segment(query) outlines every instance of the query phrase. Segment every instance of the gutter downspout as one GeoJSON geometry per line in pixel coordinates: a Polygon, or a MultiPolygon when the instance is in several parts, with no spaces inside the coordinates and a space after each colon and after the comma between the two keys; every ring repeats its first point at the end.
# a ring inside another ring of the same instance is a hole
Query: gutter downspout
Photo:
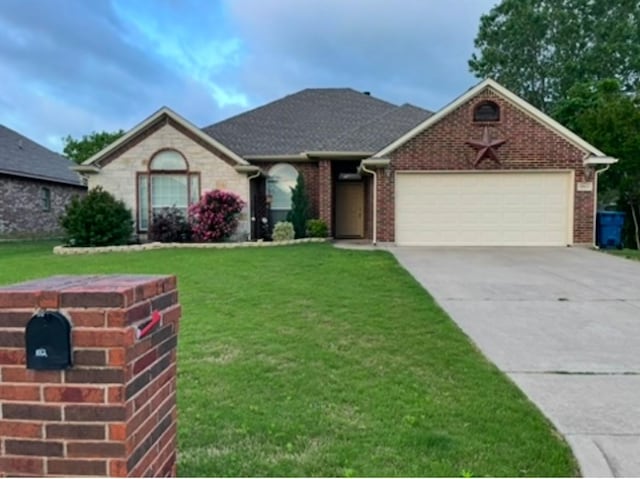
{"type": "Polygon", "coordinates": [[[372,230],[373,228],[372,237],[372,243],[375,247],[377,243],[377,175],[375,170],[371,170],[367,169],[363,161],[360,166],[361,170],[372,175],[373,177],[373,201],[372,230]]]}
{"type": "Polygon", "coordinates": [[[598,178],[599,174],[606,172],[611,166],[611,164],[607,164],[605,167],[594,171],[594,188],[595,192],[594,197],[594,203],[593,208],[594,206],[593,221],[593,236],[592,234],[593,241],[593,245],[594,249],[600,249],[598,245],[597,246],[596,233],[597,207],[598,189],[598,178]]]}
{"type": "MultiPolygon", "coordinates": [[[[261,170],[259,170],[254,174],[252,175],[247,177],[249,185],[249,199],[251,202],[251,185],[250,187],[251,180],[256,178],[262,174],[261,170]]],[[[250,225],[250,228],[248,236],[248,241],[252,241],[252,231],[253,225],[251,224],[250,225]]],[[[250,204],[249,203],[250,211],[252,205],[250,204]]],[[[252,223],[251,222],[251,218],[254,218],[250,216],[250,223],[252,223]]],[[[257,221],[256,217],[253,222],[257,221]]]]}

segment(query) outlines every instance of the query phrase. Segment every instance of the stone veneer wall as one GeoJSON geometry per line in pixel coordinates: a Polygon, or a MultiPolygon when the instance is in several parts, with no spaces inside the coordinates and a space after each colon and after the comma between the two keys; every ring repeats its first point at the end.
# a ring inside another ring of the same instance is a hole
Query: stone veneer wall
{"type": "Polygon", "coordinates": [[[83,187],[5,175],[0,175],[0,238],[25,237],[59,236],[62,232],[58,220],[74,195],[85,195],[87,189],[83,187]],[[49,211],[44,211],[41,199],[41,191],[43,187],[49,188],[51,195],[51,207],[49,211]]]}
{"type": "Polygon", "coordinates": [[[89,175],[89,187],[101,186],[126,204],[137,218],[137,173],[147,173],[150,160],[158,152],[164,149],[174,149],[182,154],[188,163],[190,172],[200,174],[201,194],[209,190],[219,189],[233,192],[241,197],[248,204],[240,216],[238,230],[233,237],[246,239],[250,231],[249,204],[250,200],[249,181],[246,174],[237,173],[234,167],[170,124],[164,124],[105,164],[98,174],[89,175]]]}
{"type": "Polygon", "coordinates": [[[83,475],[121,477],[134,476],[176,476],[176,351],[179,322],[181,314],[175,276],[55,276],[47,279],[0,288],[0,476],[74,476],[83,475]],[[39,371],[26,369],[25,341],[24,334],[27,323],[37,309],[59,310],[72,322],[73,366],[66,370],[39,371]],[[136,340],[136,327],[150,318],[152,311],[160,311],[162,320],[150,335],[141,340],[136,340]]]}

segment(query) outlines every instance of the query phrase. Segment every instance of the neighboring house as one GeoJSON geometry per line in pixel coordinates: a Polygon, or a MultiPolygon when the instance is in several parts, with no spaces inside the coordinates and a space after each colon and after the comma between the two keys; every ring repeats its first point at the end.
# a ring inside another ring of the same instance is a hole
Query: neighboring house
{"type": "Polygon", "coordinates": [[[0,238],[35,237],[59,236],[61,230],[58,220],[73,196],[85,194],[86,190],[82,177],[70,168],[76,165],[66,158],[34,142],[10,129],[0,125],[0,238]]]}
{"type": "Polygon", "coordinates": [[[269,218],[271,223],[285,218],[291,207],[291,189],[300,173],[304,176],[313,216],[327,221],[331,235],[337,238],[357,238],[408,245],[564,245],[593,243],[596,166],[615,161],[492,80],[484,80],[435,114],[408,104],[398,106],[350,89],[308,89],[202,129],[198,128],[169,109],[164,107],[77,168],[89,176],[89,187],[100,185],[125,201],[135,212],[138,233],[146,233],[154,211],[174,205],[184,210],[207,189],[226,189],[238,194],[249,204],[240,220],[239,237],[261,238],[261,217],[269,218]]]}

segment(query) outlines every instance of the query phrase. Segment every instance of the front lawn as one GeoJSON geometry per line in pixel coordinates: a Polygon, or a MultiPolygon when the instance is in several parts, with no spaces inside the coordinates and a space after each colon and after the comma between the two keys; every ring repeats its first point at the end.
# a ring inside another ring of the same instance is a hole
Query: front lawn
{"type": "Polygon", "coordinates": [[[505,377],[489,364],[416,282],[387,253],[339,250],[323,243],[287,247],[222,250],[162,250],[139,253],[115,253],[87,256],[53,256],[50,244],[0,244],[0,285],[55,274],[92,273],[176,273],[184,312],[179,347],[179,474],[183,476],[461,476],[570,476],[578,473],[569,449],[542,416],[505,377]]]}

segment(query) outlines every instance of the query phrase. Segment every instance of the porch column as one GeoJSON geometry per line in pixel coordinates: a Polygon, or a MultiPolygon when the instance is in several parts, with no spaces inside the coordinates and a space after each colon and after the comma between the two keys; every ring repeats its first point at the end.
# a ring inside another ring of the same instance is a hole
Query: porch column
{"type": "Polygon", "coordinates": [[[332,220],[332,199],[333,195],[332,188],[332,183],[331,164],[330,160],[323,159],[319,161],[319,176],[318,180],[319,194],[319,218],[327,223],[329,236],[334,236],[332,220]]]}

